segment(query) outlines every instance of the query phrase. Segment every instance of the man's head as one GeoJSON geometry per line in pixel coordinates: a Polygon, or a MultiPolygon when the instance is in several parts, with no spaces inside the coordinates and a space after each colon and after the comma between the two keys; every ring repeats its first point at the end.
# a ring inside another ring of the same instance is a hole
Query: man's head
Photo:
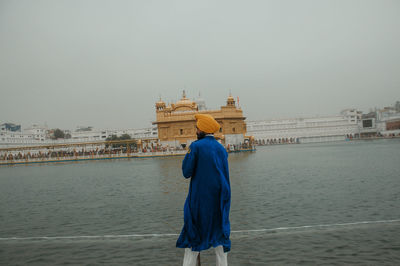
{"type": "Polygon", "coordinates": [[[203,131],[201,131],[196,125],[196,131],[197,139],[199,140],[203,138],[208,134],[206,133],[203,131]]]}
{"type": "Polygon", "coordinates": [[[212,134],[216,132],[220,129],[220,125],[218,123],[211,115],[205,114],[196,114],[195,117],[197,121],[196,127],[197,129],[196,135],[197,133],[197,138],[199,139],[203,138],[206,134],[212,134]]]}

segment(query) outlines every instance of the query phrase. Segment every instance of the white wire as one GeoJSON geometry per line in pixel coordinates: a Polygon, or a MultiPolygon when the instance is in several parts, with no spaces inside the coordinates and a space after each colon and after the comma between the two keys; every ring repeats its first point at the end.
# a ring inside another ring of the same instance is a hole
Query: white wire
{"type": "MultiPolygon", "coordinates": [[[[130,238],[144,238],[159,237],[180,236],[176,233],[154,233],[152,234],[136,234],[114,235],[105,235],[83,236],[48,236],[26,237],[9,237],[1,238],[0,236],[0,241],[25,240],[60,240],[83,239],[107,239],[130,238]]],[[[315,229],[319,228],[340,227],[351,226],[355,225],[376,224],[382,224],[395,223],[400,222],[400,219],[396,219],[392,220],[365,221],[356,222],[330,224],[310,225],[291,227],[282,227],[266,229],[258,229],[238,230],[234,230],[230,232],[233,234],[248,233],[259,232],[263,232],[286,231],[300,229],[315,229]]]]}
{"type": "Polygon", "coordinates": [[[283,227],[268,229],[258,229],[242,230],[230,231],[233,233],[238,233],[259,232],[277,231],[286,230],[307,229],[319,228],[332,227],[350,226],[355,225],[372,224],[393,223],[400,222],[400,219],[397,219],[393,220],[388,220],[368,221],[364,221],[348,223],[325,224],[317,225],[309,225],[293,227],[283,227]]]}

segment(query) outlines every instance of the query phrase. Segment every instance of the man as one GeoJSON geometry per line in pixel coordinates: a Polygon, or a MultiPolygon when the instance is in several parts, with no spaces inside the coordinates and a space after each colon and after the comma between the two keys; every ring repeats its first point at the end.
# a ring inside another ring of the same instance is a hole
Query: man
{"type": "Polygon", "coordinates": [[[185,252],[183,265],[195,265],[200,251],[208,249],[211,247],[215,247],[217,265],[227,265],[227,252],[231,249],[229,216],[231,195],[228,164],[228,155],[225,149],[220,143],[215,140],[213,134],[219,130],[220,126],[212,116],[204,114],[196,114],[195,117],[197,121],[197,138],[199,139],[191,144],[182,164],[183,177],[187,178],[191,178],[188,194],[184,207],[184,225],[181,233],[177,241],[176,246],[180,248],[185,248],[185,252]]]}

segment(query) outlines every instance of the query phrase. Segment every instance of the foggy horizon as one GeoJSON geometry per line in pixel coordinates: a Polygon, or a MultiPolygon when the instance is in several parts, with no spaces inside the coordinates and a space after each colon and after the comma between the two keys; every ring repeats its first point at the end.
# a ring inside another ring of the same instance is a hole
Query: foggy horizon
{"type": "Polygon", "coordinates": [[[179,100],[184,89],[189,99],[197,98],[200,92],[208,109],[218,109],[225,104],[229,94],[239,99],[246,121],[337,115],[344,109],[353,108],[366,113],[371,109],[391,106],[400,99],[400,2],[396,1],[237,1],[101,1],[18,1],[0,0],[0,123],[11,122],[26,128],[34,124],[46,124],[51,128],[74,129],[78,126],[92,126],[96,128],[146,128],[155,120],[155,103],[161,97],[167,104],[179,100]]]}

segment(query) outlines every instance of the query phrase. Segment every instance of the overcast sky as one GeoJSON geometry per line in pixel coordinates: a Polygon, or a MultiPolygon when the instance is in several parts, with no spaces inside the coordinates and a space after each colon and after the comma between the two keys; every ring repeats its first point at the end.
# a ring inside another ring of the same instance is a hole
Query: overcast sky
{"type": "Polygon", "coordinates": [[[34,123],[45,123],[52,128],[75,129],[79,124],[99,128],[147,128],[155,118],[155,102],[161,97],[165,102],[177,101],[185,88],[190,99],[201,94],[210,110],[225,104],[230,91],[234,97],[239,97],[244,114],[248,120],[325,115],[334,115],[346,108],[356,108],[365,112],[371,108],[391,105],[400,99],[400,1],[369,0],[305,1],[294,0],[260,1],[219,1],[215,0],[181,1],[122,1],[118,0],[100,1],[64,0],[8,1],[0,0],[0,123],[13,122],[27,127],[34,123]]]}

